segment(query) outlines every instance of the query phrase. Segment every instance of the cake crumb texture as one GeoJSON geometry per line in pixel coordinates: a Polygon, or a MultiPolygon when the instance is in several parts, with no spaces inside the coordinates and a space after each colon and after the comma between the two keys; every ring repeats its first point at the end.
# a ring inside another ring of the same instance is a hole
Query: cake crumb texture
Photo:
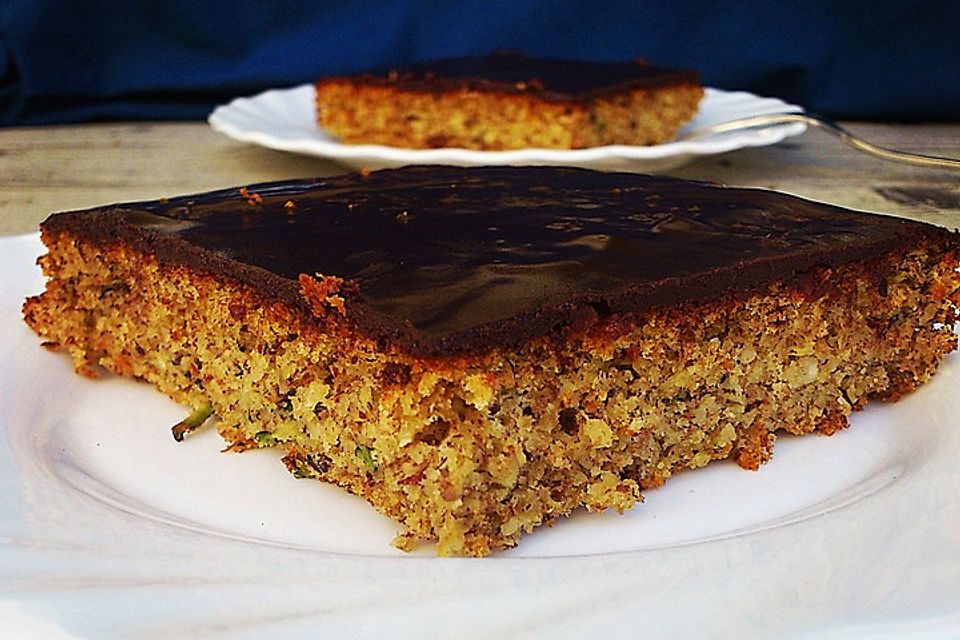
{"type": "Polygon", "coordinates": [[[702,86],[692,85],[634,90],[595,99],[587,103],[566,103],[544,100],[537,95],[464,92],[436,93],[399,90],[386,86],[356,84],[349,79],[335,79],[316,83],[316,107],[318,124],[348,144],[371,144],[420,149],[452,147],[485,150],[507,150],[527,148],[574,149],[620,144],[642,146],[661,144],[673,139],[681,127],[696,114],[703,92],[702,86]]]}
{"type": "Polygon", "coordinates": [[[408,550],[420,541],[436,541],[438,554],[481,556],[516,545],[522,535],[579,509],[626,511],[676,473],[728,457],[753,470],[771,458],[778,432],[832,434],[847,426],[848,416],[871,400],[894,400],[931,378],[943,357],[957,347],[958,255],[949,244],[929,239],[839,267],[814,269],[802,280],[747,293],[726,292],[710,300],[606,316],[562,336],[544,335],[513,346],[490,346],[470,355],[419,356],[368,337],[344,320],[336,277],[302,275],[299,285],[306,304],[296,308],[227,277],[164,262],[122,243],[92,242],[65,229],[41,235],[50,252],[39,260],[48,280],[46,291],[25,301],[24,319],[46,343],[71,355],[78,372],[91,374],[101,369],[146,381],[188,408],[212,407],[219,432],[233,450],[277,446],[294,476],[332,482],[359,496],[402,525],[394,544],[408,550]]]}

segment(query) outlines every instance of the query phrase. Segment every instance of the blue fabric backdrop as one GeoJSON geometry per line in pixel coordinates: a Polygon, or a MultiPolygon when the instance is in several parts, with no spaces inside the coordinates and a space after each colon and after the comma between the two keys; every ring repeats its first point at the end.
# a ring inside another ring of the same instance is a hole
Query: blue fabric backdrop
{"type": "Polygon", "coordinates": [[[40,123],[119,119],[203,119],[214,105],[235,96],[307,82],[323,74],[340,74],[452,55],[481,54],[498,49],[518,49],[537,55],[603,60],[646,58],[654,62],[698,69],[708,85],[778,96],[837,119],[960,120],[960,2],[903,0],[753,3],[742,0],[690,2],[614,2],[568,3],[519,0],[455,3],[436,2],[279,0],[270,2],[208,0],[105,1],[99,0],[6,0],[0,7],[0,124],[40,123]]]}

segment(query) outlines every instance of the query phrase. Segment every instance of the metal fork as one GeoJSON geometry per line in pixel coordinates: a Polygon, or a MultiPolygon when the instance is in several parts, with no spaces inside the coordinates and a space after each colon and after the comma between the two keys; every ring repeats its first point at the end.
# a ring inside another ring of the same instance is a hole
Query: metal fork
{"type": "Polygon", "coordinates": [[[698,128],[680,136],[678,140],[699,140],[719,134],[740,130],[761,128],[790,123],[803,123],[823,130],[839,138],[856,149],[881,159],[912,165],[956,171],[960,171],[960,160],[905,152],[875,145],[862,139],[823,117],[805,113],[778,113],[747,117],[698,128]]]}

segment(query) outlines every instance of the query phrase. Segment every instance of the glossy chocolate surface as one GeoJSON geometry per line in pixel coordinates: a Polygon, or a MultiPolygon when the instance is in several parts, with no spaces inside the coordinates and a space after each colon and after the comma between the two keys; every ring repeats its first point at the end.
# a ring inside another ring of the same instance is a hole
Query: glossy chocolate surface
{"type": "Polygon", "coordinates": [[[271,294],[295,297],[300,273],[336,275],[359,285],[347,300],[347,312],[371,334],[402,342],[411,352],[429,354],[458,352],[548,334],[588,314],[594,317],[695,301],[797,278],[816,265],[835,265],[881,252],[912,236],[948,233],[942,230],[896,218],[857,213],[769,191],[729,188],[662,177],[546,167],[412,167],[309,181],[268,184],[162,201],[126,204],[52,217],[45,225],[78,227],[81,234],[131,238],[164,262],[182,262],[218,273],[228,273],[271,294]]]}
{"type": "Polygon", "coordinates": [[[655,66],[636,61],[628,62],[593,62],[529,57],[518,53],[499,53],[488,56],[451,58],[421,63],[400,69],[379,70],[363,75],[361,79],[370,82],[394,85],[415,90],[440,91],[459,86],[515,92],[531,92],[563,99],[586,99],[598,94],[640,87],[655,87],[673,84],[700,84],[697,72],[655,66]]]}

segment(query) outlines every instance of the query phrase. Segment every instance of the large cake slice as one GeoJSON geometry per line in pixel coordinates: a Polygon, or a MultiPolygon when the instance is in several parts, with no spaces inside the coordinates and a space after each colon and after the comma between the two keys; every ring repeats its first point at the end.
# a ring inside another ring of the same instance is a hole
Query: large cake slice
{"type": "Polygon", "coordinates": [[[439,553],[481,555],[516,544],[522,534],[580,508],[625,510],[679,470],[730,457],[753,470],[770,457],[776,432],[829,434],[847,425],[847,416],[871,399],[895,399],[931,377],[943,356],[957,347],[960,241],[955,232],[898,218],[859,213],[764,190],[737,189],[667,178],[570,169],[414,167],[54,214],[42,225],[47,290],[24,304],[25,320],[50,346],[67,351],[84,374],[103,368],[150,382],[194,412],[175,430],[179,437],[210,419],[233,449],[279,446],[292,473],[339,484],[400,523],[399,546],[437,539],[439,553]]]}
{"type": "Polygon", "coordinates": [[[465,57],[431,61],[396,70],[373,71],[355,76],[323,78],[316,83],[316,112],[319,125],[349,144],[379,144],[412,148],[456,147],[489,150],[518,149],[528,147],[571,149],[617,144],[636,145],[660,144],[673,138],[679,129],[695,115],[704,92],[696,72],[665,68],[638,62],[610,63],[534,58],[515,53],[501,53],[483,57],[465,57]]]}

